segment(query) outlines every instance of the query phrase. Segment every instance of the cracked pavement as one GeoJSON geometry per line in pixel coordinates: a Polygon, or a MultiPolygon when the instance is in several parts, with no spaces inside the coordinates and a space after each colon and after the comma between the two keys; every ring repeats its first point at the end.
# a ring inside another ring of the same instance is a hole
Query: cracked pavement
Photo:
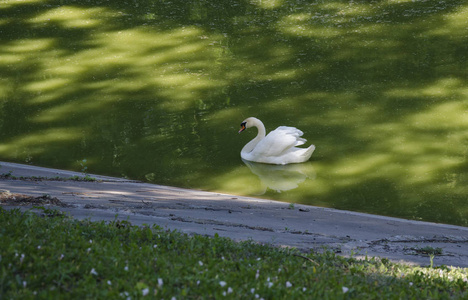
{"type": "MultiPolygon", "coordinates": [[[[236,240],[249,240],[282,247],[295,247],[303,251],[322,251],[326,248],[340,255],[360,257],[371,257],[376,256],[408,264],[429,265],[431,258],[420,249],[439,249],[441,253],[434,257],[434,265],[468,267],[468,227],[423,222],[303,205],[280,202],[263,199],[163,186],[97,175],[89,175],[99,180],[95,182],[66,180],[74,176],[84,177],[81,173],[2,162],[0,173],[9,175],[0,178],[0,195],[4,196],[18,194],[46,199],[56,197],[63,205],[58,205],[56,201],[48,201],[45,205],[67,212],[75,218],[110,221],[117,219],[130,221],[133,225],[156,224],[162,227],[190,234],[199,234],[212,236],[216,234],[236,240]]],[[[33,205],[27,202],[2,201],[0,205],[4,208],[32,209],[33,205]]]]}

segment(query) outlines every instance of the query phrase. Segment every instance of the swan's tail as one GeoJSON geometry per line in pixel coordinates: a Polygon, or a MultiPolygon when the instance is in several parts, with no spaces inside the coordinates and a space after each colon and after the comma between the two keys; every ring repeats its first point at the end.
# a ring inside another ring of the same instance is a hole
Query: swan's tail
{"type": "Polygon", "coordinates": [[[312,155],[315,149],[315,145],[312,145],[310,146],[306,149],[302,155],[302,156],[304,159],[304,161],[307,161],[312,155]]]}
{"type": "Polygon", "coordinates": [[[294,148],[294,156],[287,162],[281,164],[294,163],[300,163],[305,162],[310,159],[315,149],[315,147],[316,146],[312,145],[307,148],[294,148]]]}

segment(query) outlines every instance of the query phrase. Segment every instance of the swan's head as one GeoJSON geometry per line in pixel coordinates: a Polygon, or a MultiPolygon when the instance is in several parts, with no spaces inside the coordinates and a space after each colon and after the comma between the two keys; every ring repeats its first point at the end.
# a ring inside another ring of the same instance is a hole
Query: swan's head
{"type": "Polygon", "coordinates": [[[257,123],[255,122],[259,120],[253,117],[252,117],[245,119],[241,124],[241,129],[239,130],[239,134],[240,133],[250,127],[254,126],[256,125],[253,125],[257,123]]]}
{"type": "Polygon", "coordinates": [[[238,133],[240,133],[246,129],[247,127],[247,125],[246,121],[243,121],[240,126],[241,126],[241,128],[238,133]]]}

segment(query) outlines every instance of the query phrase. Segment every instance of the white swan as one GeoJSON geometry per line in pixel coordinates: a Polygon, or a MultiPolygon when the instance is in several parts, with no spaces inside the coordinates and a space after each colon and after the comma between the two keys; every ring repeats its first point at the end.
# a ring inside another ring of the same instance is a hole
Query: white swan
{"type": "Polygon", "coordinates": [[[250,127],[257,127],[258,133],[256,137],[244,146],[241,152],[241,157],[246,160],[263,163],[276,164],[280,164],[299,163],[307,161],[311,156],[315,149],[314,144],[307,148],[300,148],[296,147],[305,143],[307,139],[301,138],[303,132],[297,128],[284,126],[279,127],[265,136],[266,132],[263,124],[258,118],[251,117],[244,120],[241,124],[241,128],[239,133],[250,127]]]}

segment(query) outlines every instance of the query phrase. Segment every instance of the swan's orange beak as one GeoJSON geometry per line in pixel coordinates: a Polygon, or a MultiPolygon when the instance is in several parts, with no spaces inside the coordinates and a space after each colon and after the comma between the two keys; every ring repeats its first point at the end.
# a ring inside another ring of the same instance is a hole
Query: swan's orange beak
{"type": "Polygon", "coordinates": [[[241,124],[241,129],[237,132],[240,133],[246,129],[246,125],[245,122],[241,124]]]}

